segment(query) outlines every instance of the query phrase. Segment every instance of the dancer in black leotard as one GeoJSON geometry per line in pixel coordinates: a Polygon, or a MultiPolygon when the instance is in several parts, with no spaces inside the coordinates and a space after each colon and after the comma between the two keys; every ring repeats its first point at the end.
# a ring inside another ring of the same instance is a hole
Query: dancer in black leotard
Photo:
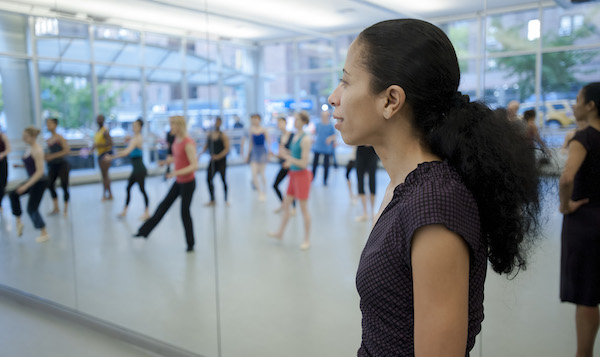
{"type": "Polygon", "coordinates": [[[128,180],[127,193],[125,207],[118,217],[124,217],[126,216],[131,197],[130,192],[134,184],[137,183],[144,199],[145,205],[145,210],[140,219],[144,221],[150,217],[148,208],[149,202],[145,189],[145,179],[147,175],[147,171],[143,161],[143,137],[141,131],[143,126],[143,122],[141,119],[137,119],[133,124],[134,136],[131,138],[127,148],[113,156],[109,154],[105,156],[104,160],[109,161],[122,157],[129,156],[131,160],[133,170],[128,180]]]}
{"type": "Polygon", "coordinates": [[[7,157],[11,150],[10,143],[6,135],[0,132],[0,213],[4,212],[1,205],[1,202],[4,196],[7,183],[8,172],[8,168],[7,157]]]}
{"type": "Polygon", "coordinates": [[[16,167],[25,167],[29,177],[28,180],[19,185],[16,190],[10,193],[11,206],[13,214],[16,218],[16,225],[18,237],[22,235],[24,226],[21,220],[22,211],[20,201],[20,196],[29,194],[29,198],[27,206],[27,212],[34,224],[35,228],[41,230],[41,235],[35,239],[39,243],[49,240],[49,236],[45,226],[45,222],[39,212],[39,206],[44,192],[47,186],[47,179],[44,175],[44,154],[43,150],[36,140],[41,130],[34,127],[27,127],[23,133],[23,141],[30,146],[23,157],[23,165],[13,165],[16,167]]]}
{"type": "Polygon", "coordinates": [[[208,151],[211,157],[207,170],[207,180],[210,196],[210,201],[204,206],[213,206],[215,202],[214,188],[213,179],[217,172],[219,172],[223,183],[225,199],[226,204],[229,205],[227,197],[226,168],[227,167],[226,158],[229,151],[229,139],[227,135],[220,130],[222,123],[222,119],[218,116],[215,121],[215,127],[213,131],[209,133],[207,142],[201,153],[208,151]]]}
{"type": "MultiPolygon", "coordinates": [[[[153,216],[144,223],[139,229],[135,237],[142,237],[146,238],[156,226],[171,206],[177,197],[181,196],[181,215],[185,231],[187,246],[187,252],[193,252],[195,242],[193,228],[193,223],[191,218],[190,207],[194,191],[196,186],[194,173],[198,167],[196,151],[196,143],[187,133],[187,128],[185,118],[181,116],[171,116],[170,123],[172,132],[176,137],[172,147],[173,155],[169,156],[166,163],[174,162],[174,171],[168,174],[168,178],[176,177],[176,180],[164,200],[160,203],[153,216]]],[[[160,162],[162,166],[166,162],[160,162]]]]}
{"type": "Polygon", "coordinates": [[[353,168],[355,168],[355,164],[356,154],[357,149],[355,145],[353,148],[352,146],[352,152],[351,156],[348,161],[346,168],[346,176],[347,184],[349,192],[350,199],[352,204],[356,204],[356,198],[354,194],[353,193],[352,184],[350,178],[350,174],[353,168]]]}
{"type": "Polygon", "coordinates": [[[70,165],[66,158],[70,152],[70,148],[64,137],[56,132],[58,121],[56,118],[48,118],[46,124],[48,129],[52,135],[47,141],[49,152],[44,156],[47,163],[48,171],[48,186],[53,202],[53,209],[49,214],[55,214],[59,213],[58,196],[55,189],[56,179],[60,178],[64,196],[63,198],[64,204],[64,216],[68,215],[69,187],[69,177],[70,165]]]}
{"type": "MultiPolygon", "coordinates": [[[[281,167],[279,172],[276,177],[273,187],[277,195],[283,204],[283,196],[278,188],[280,184],[288,174],[289,168],[284,167],[283,164],[285,162],[285,158],[289,153],[290,146],[294,136],[294,133],[286,130],[287,120],[285,117],[282,116],[278,118],[278,127],[281,132],[281,135],[279,139],[279,149],[278,156],[280,161],[281,167]]],[[[281,206],[275,210],[275,213],[280,213],[284,207],[281,206]]],[[[296,205],[296,202],[294,199],[293,203],[294,209],[296,205]]]]}
{"type": "Polygon", "coordinates": [[[374,214],[375,188],[376,189],[375,177],[378,161],[379,159],[372,146],[358,146],[356,153],[356,170],[358,181],[358,195],[361,201],[363,209],[363,215],[356,217],[356,221],[365,221],[369,219],[369,217],[373,218],[374,214]],[[364,186],[364,178],[366,172],[369,176],[370,203],[371,211],[371,215],[368,214],[367,203],[364,186]]]}

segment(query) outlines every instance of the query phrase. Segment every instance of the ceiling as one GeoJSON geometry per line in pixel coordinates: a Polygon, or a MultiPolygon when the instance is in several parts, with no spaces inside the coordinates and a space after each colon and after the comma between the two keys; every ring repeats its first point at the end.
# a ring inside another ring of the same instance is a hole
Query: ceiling
{"type": "MultiPolygon", "coordinates": [[[[412,17],[427,19],[448,18],[473,15],[484,10],[486,1],[488,11],[501,8],[515,9],[534,6],[541,1],[518,0],[307,0],[0,0],[0,10],[12,11],[42,16],[57,16],[97,22],[104,22],[141,30],[195,36],[210,35],[238,40],[255,42],[302,36],[328,37],[335,33],[358,30],[376,22],[391,18],[412,17]]],[[[542,3],[568,5],[569,0],[555,0],[542,3]]]]}

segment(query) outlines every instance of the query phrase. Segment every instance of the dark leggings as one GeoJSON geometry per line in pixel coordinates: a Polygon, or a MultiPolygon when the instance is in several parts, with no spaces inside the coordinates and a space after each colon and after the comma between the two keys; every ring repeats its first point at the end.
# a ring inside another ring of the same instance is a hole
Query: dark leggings
{"type": "Polygon", "coordinates": [[[45,223],[39,212],[39,208],[43,194],[47,186],[47,179],[43,177],[26,191],[21,195],[17,194],[16,190],[10,193],[10,198],[13,215],[19,217],[22,215],[22,211],[19,197],[29,193],[29,197],[27,207],[27,211],[36,229],[41,229],[45,227],[45,223]]]}
{"type": "Polygon", "coordinates": [[[164,200],[160,203],[153,216],[149,219],[139,228],[138,235],[147,237],[160,221],[178,196],[181,196],[181,217],[183,222],[188,248],[193,248],[195,243],[193,229],[193,225],[191,217],[190,208],[194,191],[196,187],[196,183],[194,179],[193,181],[186,183],[174,183],[164,200]]]}
{"type": "MultiPolygon", "coordinates": [[[[287,175],[290,169],[286,169],[282,167],[281,166],[281,170],[279,172],[273,185],[273,187],[276,193],[280,200],[281,201],[283,201],[283,196],[278,187],[287,175]]],[[[293,205],[295,208],[296,204],[296,200],[293,201],[293,205]]]]}
{"type": "Polygon", "coordinates": [[[69,175],[70,167],[67,161],[63,160],[62,162],[58,163],[48,163],[48,188],[53,199],[57,199],[57,194],[55,188],[57,178],[60,178],[61,182],[61,186],[63,190],[64,194],[64,202],[68,202],[70,197],[68,186],[69,186],[69,175]]]}
{"type": "Polygon", "coordinates": [[[366,172],[369,176],[369,189],[371,194],[375,195],[375,175],[377,167],[377,160],[372,160],[368,161],[364,160],[356,160],[356,169],[358,181],[358,194],[365,194],[364,183],[364,178],[366,172]]]}
{"type": "Polygon", "coordinates": [[[5,159],[0,160],[0,205],[1,207],[1,202],[5,194],[5,191],[7,183],[8,170],[8,166],[6,158],[3,158],[5,159]]]}
{"type": "Polygon", "coordinates": [[[349,182],[350,178],[350,175],[351,171],[355,166],[355,160],[349,160],[347,165],[346,168],[346,178],[349,182]]]}
{"type": "Polygon", "coordinates": [[[217,172],[219,172],[223,183],[225,196],[225,201],[227,201],[227,195],[226,172],[226,159],[225,158],[218,160],[211,160],[208,167],[207,174],[207,180],[210,196],[210,201],[215,201],[213,179],[217,172]]]}
{"type": "Polygon", "coordinates": [[[140,191],[144,197],[145,207],[148,208],[149,202],[147,195],[145,191],[145,181],[146,173],[134,174],[132,173],[128,180],[128,185],[126,190],[127,194],[126,199],[126,207],[129,206],[131,194],[130,193],[131,189],[136,182],[139,187],[140,191]]]}
{"type": "Polygon", "coordinates": [[[318,166],[320,154],[324,156],[324,176],[323,181],[324,179],[324,184],[327,184],[327,181],[329,169],[329,162],[331,155],[332,154],[317,153],[315,151],[313,161],[313,179],[314,181],[317,166],[318,166]]]}

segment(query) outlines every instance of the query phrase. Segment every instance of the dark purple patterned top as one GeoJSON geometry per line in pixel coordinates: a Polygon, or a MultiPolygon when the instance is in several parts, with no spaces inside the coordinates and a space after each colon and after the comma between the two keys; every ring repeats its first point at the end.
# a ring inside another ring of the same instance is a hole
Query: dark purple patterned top
{"type": "Polygon", "coordinates": [[[480,332],[483,318],[483,298],[487,264],[487,247],[481,236],[477,204],[471,193],[465,186],[457,172],[445,162],[430,162],[421,164],[407,176],[406,181],[395,188],[393,197],[374,227],[362,253],[355,283],[361,299],[360,305],[363,317],[362,322],[362,343],[357,356],[414,356],[414,321],[413,288],[411,265],[411,244],[414,231],[423,226],[435,224],[442,224],[462,237],[468,245],[470,252],[469,293],[469,324],[466,356],[473,347],[476,335],[480,332]]]}

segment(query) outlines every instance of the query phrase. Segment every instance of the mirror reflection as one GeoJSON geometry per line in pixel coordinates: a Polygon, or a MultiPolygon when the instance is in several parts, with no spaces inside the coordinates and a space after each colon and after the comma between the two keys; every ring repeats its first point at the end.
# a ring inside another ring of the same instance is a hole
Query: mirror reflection
{"type": "Polygon", "coordinates": [[[489,271],[485,282],[484,319],[471,355],[567,355],[577,348],[573,305],[559,303],[562,215],[559,208],[558,181],[569,155],[569,143],[578,128],[574,106],[578,92],[586,83],[599,81],[599,5],[503,1],[462,3],[450,8],[419,8],[382,1],[344,1],[315,7],[289,3],[248,7],[236,2],[144,2],[144,22],[126,15],[143,11],[126,2],[107,12],[85,1],[72,4],[56,0],[53,11],[40,1],[27,0],[27,11],[0,3],[0,189],[6,180],[6,194],[0,198],[0,284],[65,306],[87,315],[196,354],[207,356],[355,355],[364,336],[356,276],[362,254],[391,180],[372,148],[347,145],[338,131],[329,98],[343,78],[350,47],[364,27],[392,18],[420,17],[441,28],[455,47],[461,74],[458,91],[485,103],[499,115],[516,119],[535,141],[538,168],[544,175],[540,188],[544,225],[537,245],[530,252],[528,269],[510,280],[489,271]],[[44,175],[38,179],[35,157],[31,176],[21,165],[23,157],[41,150],[44,175]],[[31,126],[40,131],[35,140],[23,140],[24,130],[31,126]],[[46,188],[35,211],[37,195],[30,190],[45,181],[46,188]]]}

